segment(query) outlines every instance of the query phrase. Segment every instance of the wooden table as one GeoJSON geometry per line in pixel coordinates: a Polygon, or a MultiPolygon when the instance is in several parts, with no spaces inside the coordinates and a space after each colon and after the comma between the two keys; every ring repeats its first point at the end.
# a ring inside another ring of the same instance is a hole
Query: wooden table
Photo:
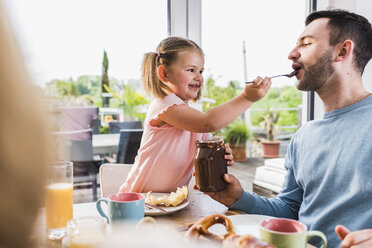
{"type": "MultiPolygon", "coordinates": [[[[159,216],[153,216],[157,223],[166,225],[171,228],[175,228],[186,227],[187,224],[193,223],[204,217],[208,215],[219,213],[224,214],[229,214],[230,212],[226,207],[219,203],[213,200],[209,197],[198,191],[190,190],[189,199],[189,205],[185,208],[177,212],[173,213],[169,215],[159,216]]],[[[43,209],[40,209],[39,217],[36,224],[35,223],[36,234],[39,238],[39,247],[57,248],[61,248],[62,246],[60,241],[51,241],[45,239],[45,214],[43,209]]],[[[95,202],[88,203],[74,204],[73,209],[73,214],[74,218],[89,216],[100,216],[96,208],[95,202]]],[[[105,208],[105,203],[101,205],[105,208]]]]}
{"type": "MultiPolygon", "coordinates": [[[[230,215],[241,214],[241,213],[233,211],[229,211],[226,207],[200,192],[195,190],[190,190],[189,199],[189,205],[185,208],[177,212],[168,215],[158,216],[154,216],[154,218],[158,224],[166,225],[167,227],[181,231],[181,235],[186,229],[185,228],[189,224],[194,223],[206,216],[219,213],[220,214],[230,215]]],[[[38,220],[38,223],[36,223],[37,235],[44,238],[39,239],[39,243],[38,247],[61,248],[62,246],[60,241],[51,241],[45,239],[45,220],[44,211],[41,209],[38,220]],[[43,241],[43,240],[45,240],[45,245],[43,241]]],[[[100,216],[96,209],[95,202],[88,203],[74,204],[74,218],[88,216],[100,216]]],[[[105,203],[101,205],[105,208],[105,203]]],[[[308,248],[313,247],[309,245],[308,248]]]]}

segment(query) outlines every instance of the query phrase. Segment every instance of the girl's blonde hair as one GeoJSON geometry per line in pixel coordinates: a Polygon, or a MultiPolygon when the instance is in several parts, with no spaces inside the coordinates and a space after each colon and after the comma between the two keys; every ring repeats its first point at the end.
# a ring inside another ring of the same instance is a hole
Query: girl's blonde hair
{"type": "MultiPolygon", "coordinates": [[[[145,54],[142,65],[142,76],[144,88],[147,93],[152,95],[157,98],[161,98],[165,97],[170,90],[169,87],[162,82],[160,80],[157,73],[157,68],[162,65],[167,68],[178,59],[179,53],[187,51],[196,51],[200,53],[204,58],[204,54],[201,48],[193,41],[185,38],[177,37],[169,37],[160,42],[160,43],[157,47],[156,52],[150,52],[145,54]]],[[[201,90],[198,91],[197,97],[192,101],[198,101],[201,97],[201,90]]]]}

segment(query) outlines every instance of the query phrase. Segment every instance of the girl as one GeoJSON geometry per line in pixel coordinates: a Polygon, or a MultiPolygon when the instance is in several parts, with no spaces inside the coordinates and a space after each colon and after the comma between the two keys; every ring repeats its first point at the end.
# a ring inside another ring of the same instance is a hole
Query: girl
{"type": "MultiPolygon", "coordinates": [[[[258,77],[254,83],[246,86],[243,93],[226,103],[214,108],[205,114],[189,106],[187,102],[198,100],[201,96],[201,91],[203,83],[204,55],[200,47],[193,41],[177,37],[170,37],[163,40],[158,46],[156,51],[145,54],[142,66],[142,74],[144,87],[147,92],[155,97],[149,108],[144,124],[144,131],[140,148],[132,169],[119,191],[124,192],[169,192],[176,191],[177,188],[188,184],[192,175],[195,146],[195,141],[211,138],[210,133],[226,126],[241,114],[255,102],[265,96],[271,84],[270,79],[258,77]]],[[[231,149],[227,145],[225,159],[231,160],[227,164],[233,165],[231,149]]]]}

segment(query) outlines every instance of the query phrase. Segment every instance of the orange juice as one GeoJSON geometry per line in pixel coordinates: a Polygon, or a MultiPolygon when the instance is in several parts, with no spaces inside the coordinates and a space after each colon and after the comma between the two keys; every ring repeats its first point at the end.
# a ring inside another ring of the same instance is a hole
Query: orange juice
{"type": "Polygon", "coordinates": [[[68,221],[73,218],[73,185],[70,183],[55,183],[47,186],[46,191],[46,201],[45,205],[46,213],[46,227],[49,229],[56,229],[65,227],[67,222],[68,221]]]}
{"type": "Polygon", "coordinates": [[[98,245],[104,240],[104,235],[101,233],[94,232],[90,233],[82,233],[74,235],[71,237],[70,238],[70,248],[90,248],[94,247],[98,245]]]}

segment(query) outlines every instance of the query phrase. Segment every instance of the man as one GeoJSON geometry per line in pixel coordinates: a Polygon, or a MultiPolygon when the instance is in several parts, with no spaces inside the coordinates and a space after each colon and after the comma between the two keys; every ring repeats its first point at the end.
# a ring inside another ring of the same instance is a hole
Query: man
{"type": "MultiPolygon", "coordinates": [[[[316,91],[324,105],[325,115],[321,120],[308,122],[295,133],[289,145],[285,161],[285,166],[288,172],[280,194],[274,199],[268,199],[243,191],[239,182],[233,175],[225,175],[225,180],[230,184],[226,190],[214,193],[208,193],[211,197],[232,209],[239,209],[251,214],[260,214],[286,218],[297,219],[307,225],[310,230],[319,230],[325,233],[328,239],[329,247],[340,247],[341,242],[334,230],[337,223],[354,230],[372,228],[372,95],[365,90],[362,81],[362,74],[366,65],[372,56],[372,32],[371,25],[364,17],[340,10],[314,12],[306,18],[306,27],[288,58],[293,61],[292,67],[299,72],[296,76],[298,80],[297,89],[305,91],[316,91]]],[[[310,243],[319,246],[320,240],[312,239],[310,243]]]]}

